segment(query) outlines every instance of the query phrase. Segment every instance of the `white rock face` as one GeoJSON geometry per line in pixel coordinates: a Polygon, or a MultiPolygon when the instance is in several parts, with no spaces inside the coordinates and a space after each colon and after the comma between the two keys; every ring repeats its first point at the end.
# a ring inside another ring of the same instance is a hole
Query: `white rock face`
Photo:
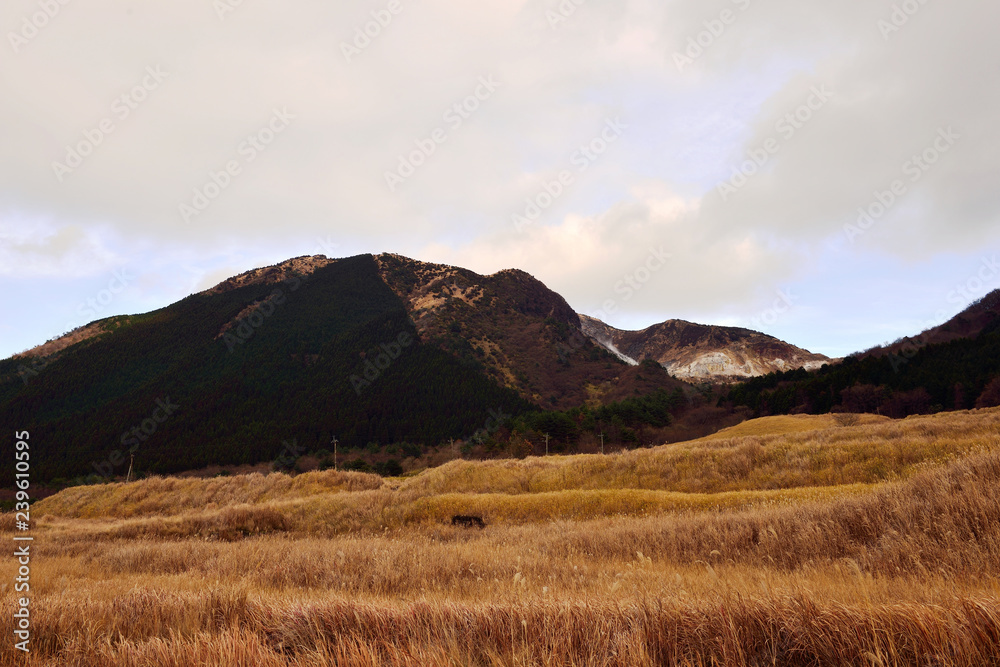
{"type": "Polygon", "coordinates": [[[701,354],[692,361],[685,363],[672,363],[665,366],[669,372],[678,378],[703,380],[716,378],[720,376],[727,377],[752,377],[763,374],[761,366],[737,354],[725,351],[719,351],[701,354]]]}
{"type": "Polygon", "coordinates": [[[830,359],[826,360],[817,360],[807,361],[801,366],[807,370],[817,370],[823,366],[832,362],[840,361],[840,359],[835,359],[831,360],[830,359]]]}
{"type": "Polygon", "coordinates": [[[815,354],[761,333],[744,329],[698,325],[674,319],[636,332],[618,330],[594,318],[581,316],[584,333],[597,343],[632,365],[644,359],[654,359],[677,378],[692,381],[736,381],[768,374],[775,371],[787,371],[802,367],[812,371],[831,361],[822,355],[815,354]]]}
{"type": "Polygon", "coordinates": [[[637,366],[639,362],[618,350],[614,343],[609,340],[592,337],[592,339],[621,360],[633,366],[637,366]]]}

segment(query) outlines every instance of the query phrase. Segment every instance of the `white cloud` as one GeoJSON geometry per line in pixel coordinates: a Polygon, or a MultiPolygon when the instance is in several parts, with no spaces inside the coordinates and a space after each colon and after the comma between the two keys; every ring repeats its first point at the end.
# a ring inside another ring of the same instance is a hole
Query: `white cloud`
{"type": "Polygon", "coordinates": [[[204,0],[69,3],[15,53],[8,34],[39,9],[34,0],[11,0],[0,7],[0,31],[6,36],[0,70],[5,92],[0,101],[0,219],[4,220],[0,274],[94,275],[131,260],[147,260],[161,248],[163,267],[178,257],[211,257],[214,272],[288,248],[290,255],[312,252],[318,236],[333,235],[344,249],[405,252],[483,270],[517,266],[542,277],[580,309],[617,296],[613,289],[655,243],[668,245],[674,259],[622,308],[666,318],[678,307],[720,314],[808,271],[811,252],[840,236],[843,253],[867,251],[922,261],[945,249],[960,254],[998,241],[1000,131],[994,120],[1000,101],[1000,51],[993,35],[1000,7],[971,0],[927,3],[885,40],[877,24],[893,12],[893,2],[802,3],[784,0],[586,2],[553,27],[546,12],[559,10],[556,0],[488,1],[400,0],[401,11],[348,62],[341,49],[387,3],[245,2],[221,19],[204,0]],[[897,177],[907,157],[931,144],[938,128],[951,126],[962,137],[873,228],[850,244],[843,240],[843,225],[897,177]],[[527,233],[517,234],[509,220],[547,179],[572,166],[572,155],[615,117],[630,126],[527,233]],[[777,131],[776,121],[801,106],[814,85],[835,93],[746,184],[724,202],[714,187],[777,131]],[[177,209],[232,160],[241,170],[190,226],[183,223],[177,209]],[[440,127],[447,137],[394,193],[383,175],[440,127]],[[52,167],[108,118],[115,129],[60,183],[52,167]],[[295,117],[251,163],[239,148],[266,127],[276,108],[295,117]],[[674,58],[726,11],[735,17],[688,66],[678,69],[674,58]],[[501,84],[456,126],[444,114],[476,91],[482,76],[501,84]],[[120,97],[142,84],[151,66],[168,74],[121,118],[120,97]]]}
{"type": "Polygon", "coordinates": [[[593,314],[599,311],[613,319],[620,311],[666,312],[703,307],[706,301],[732,304],[755,296],[760,280],[774,280],[793,268],[787,258],[749,231],[716,237],[710,228],[700,226],[697,203],[668,195],[651,186],[637,186],[629,202],[616,205],[601,215],[587,217],[570,214],[554,225],[531,225],[500,235],[478,239],[458,249],[435,243],[416,252],[421,257],[469,267],[487,274],[510,266],[524,269],[567,298],[576,309],[593,314]],[[656,269],[646,272],[647,261],[667,254],[669,260],[652,262],[656,269]],[[614,305],[608,310],[605,305],[609,299],[614,305]]]}
{"type": "Polygon", "coordinates": [[[105,241],[102,228],[71,224],[58,225],[37,221],[28,222],[10,218],[0,221],[0,275],[34,278],[55,276],[75,278],[94,275],[121,260],[120,256],[105,241]]]}

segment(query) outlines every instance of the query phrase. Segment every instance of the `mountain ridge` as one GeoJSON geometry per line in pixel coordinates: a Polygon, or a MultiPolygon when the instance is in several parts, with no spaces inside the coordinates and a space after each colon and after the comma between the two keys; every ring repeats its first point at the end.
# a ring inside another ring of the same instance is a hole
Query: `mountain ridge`
{"type": "Polygon", "coordinates": [[[799,371],[778,372],[749,380],[732,388],[726,399],[730,405],[749,407],[755,416],[801,412],[818,413],[833,411],[854,413],[869,412],[900,418],[911,415],[1000,405],[1000,290],[994,290],[942,324],[911,337],[904,337],[892,343],[848,356],[838,365],[825,367],[813,375],[799,371]]]}
{"type": "MultiPolygon", "coordinates": [[[[695,381],[732,381],[800,367],[816,368],[832,360],[767,335],[747,329],[699,324],[673,318],[636,331],[620,330],[596,319],[576,312],[563,297],[523,270],[511,268],[484,275],[461,267],[423,261],[388,252],[372,256],[383,280],[406,305],[418,332],[423,338],[440,338],[448,335],[444,328],[460,320],[455,310],[464,310],[455,300],[474,311],[498,306],[505,312],[515,311],[551,319],[570,329],[562,343],[565,350],[574,351],[583,345],[580,336],[570,340],[576,331],[615,357],[633,366],[646,359],[654,359],[679,379],[695,381]],[[697,330],[696,341],[684,335],[697,330]],[[481,302],[488,290],[490,302],[481,302]],[[725,343],[734,344],[736,349],[727,349],[725,343]]],[[[319,269],[342,260],[321,255],[302,255],[271,265],[244,271],[196,294],[214,295],[253,285],[275,285],[294,277],[307,277],[319,269]]],[[[125,315],[93,321],[52,340],[17,354],[13,358],[51,356],[70,346],[110,332],[110,326],[125,315]]],[[[545,396],[527,391],[526,383],[518,380],[509,359],[490,359],[491,353],[504,348],[498,342],[482,336],[479,341],[497,380],[543,402],[545,396]]],[[[232,319],[237,320],[254,310],[259,304],[249,304],[232,319]]],[[[473,334],[484,335],[481,326],[473,334]]]]}
{"type": "Polygon", "coordinates": [[[585,332],[613,353],[633,364],[649,359],[656,361],[675,377],[691,381],[723,381],[730,382],[763,375],[776,370],[815,369],[834,361],[824,355],[810,352],[763,333],[744,328],[704,325],[677,319],[670,319],[636,331],[620,330],[592,317],[581,315],[585,332]]]}
{"type": "MultiPolygon", "coordinates": [[[[893,370],[887,360],[830,365],[824,358],[755,331],[670,320],[630,333],[577,313],[564,298],[524,271],[509,268],[489,275],[387,253],[340,258],[304,256],[244,272],[153,312],[101,319],[0,363],[0,421],[30,426],[39,479],[67,479],[95,471],[105,478],[115,475],[133,452],[142,472],[163,474],[221,465],[235,466],[288,459],[291,452],[323,452],[335,436],[343,449],[384,453],[391,446],[413,459],[465,441],[482,457],[500,451],[530,453],[548,433],[563,452],[576,447],[630,446],[662,442],[677,413],[685,420],[674,433],[708,432],[747,413],[829,410],[844,389],[853,406],[865,406],[871,391],[851,388],[865,373],[877,380],[893,370]],[[799,369],[748,380],[713,407],[718,388],[703,380],[739,379],[778,361],[800,363],[799,369]],[[173,406],[161,423],[156,407],[173,406]],[[698,386],[678,380],[667,369],[687,377],[698,386]],[[804,370],[809,363],[823,365],[815,374],[804,370]]],[[[994,371],[977,356],[979,346],[993,354],[993,334],[978,342],[968,339],[922,348],[903,370],[910,378],[887,387],[899,413],[963,403],[948,396],[977,396],[994,371]],[[926,383],[924,367],[934,379],[951,356],[963,363],[965,388],[926,383]]]]}
{"type": "Polygon", "coordinates": [[[946,343],[955,340],[977,336],[1000,316],[1000,289],[997,289],[972,302],[960,312],[941,324],[927,329],[913,336],[905,336],[891,343],[870,348],[857,354],[857,358],[891,356],[911,356],[915,350],[930,344],[946,343]]]}

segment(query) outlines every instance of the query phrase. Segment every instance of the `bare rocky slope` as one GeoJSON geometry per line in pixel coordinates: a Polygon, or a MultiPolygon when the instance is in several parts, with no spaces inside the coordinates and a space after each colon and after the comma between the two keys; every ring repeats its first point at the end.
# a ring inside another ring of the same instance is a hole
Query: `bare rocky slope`
{"type": "Polygon", "coordinates": [[[777,371],[793,370],[798,368],[815,369],[831,361],[827,356],[810,352],[770,336],[749,329],[696,324],[680,320],[669,320],[638,331],[619,330],[589,316],[580,315],[583,331],[591,338],[619,357],[634,364],[650,359],[657,361],[676,377],[690,381],[736,381],[777,371]]]}
{"type": "Polygon", "coordinates": [[[682,384],[665,374],[654,374],[620,364],[583,333],[580,318],[564,298],[524,271],[509,269],[485,276],[459,267],[429,263],[393,254],[375,256],[382,278],[403,302],[422,340],[442,348],[484,372],[498,384],[514,390],[541,407],[563,409],[587,403],[600,404],[661,389],[674,389],[682,384]]]}
{"type": "Polygon", "coordinates": [[[444,339],[457,334],[470,343],[476,355],[499,383],[514,388],[533,401],[554,406],[612,392],[623,383],[621,366],[609,375],[603,364],[586,363],[599,360],[591,352],[576,355],[592,342],[634,366],[647,359],[657,361],[675,377],[690,381],[734,381],[766,374],[775,370],[814,369],[831,360],[767,335],[745,329],[694,324],[673,319],[637,332],[620,331],[588,316],[577,314],[562,297],[522,270],[507,270],[486,276],[452,266],[426,263],[392,254],[376,256],[383,278],[407,305],[418,330],[425,339],[444,339]],[[587,379],[566,371],[572,360],[587,367],[587,379]],[[573,386],[577,382],[587,393],[573,386]]]}

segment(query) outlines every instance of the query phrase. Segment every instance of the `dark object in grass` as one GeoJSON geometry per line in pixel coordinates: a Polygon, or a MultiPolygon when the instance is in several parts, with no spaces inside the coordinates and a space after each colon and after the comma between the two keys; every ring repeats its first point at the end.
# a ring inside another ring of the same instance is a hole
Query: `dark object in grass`
{"type": "Polygon", "coordinates": [[[473,528],[471,527],[485,528],[485,524],[482,518],[478,516],[456,515],[452,517],[452,525],[473,528]]]}

